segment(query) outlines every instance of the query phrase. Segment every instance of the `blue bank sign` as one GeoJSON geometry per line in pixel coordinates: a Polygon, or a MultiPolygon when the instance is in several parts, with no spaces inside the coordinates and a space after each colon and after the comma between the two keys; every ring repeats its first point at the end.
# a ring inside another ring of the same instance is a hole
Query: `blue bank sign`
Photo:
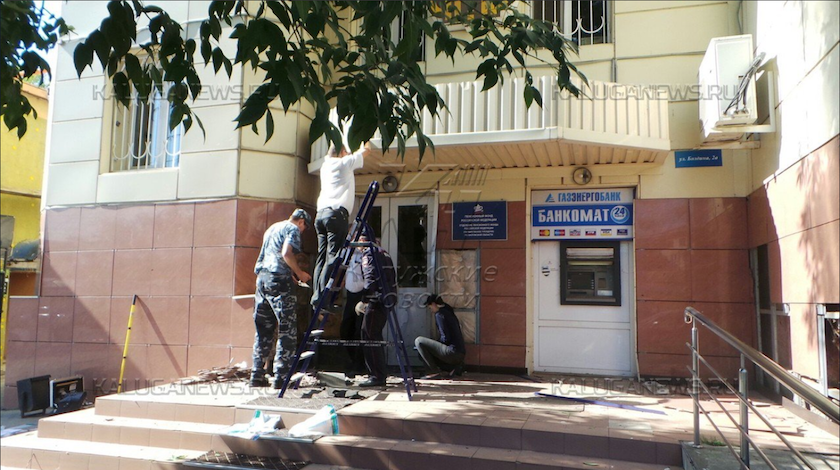
{"type": "Polygon", "coordinates": [[[687,150],[675,151],[675,168],[702,167],[709,167],[722,166],[722,151],[719,149],[703,149],[699,150],[687,150]]]}
{"type": "Polygon", "coordinates": [[[633,238],[633,188],[623,188],[621,189],[550,191],[532,191],[532,225],[531,232],[532,240],[590,239],[607,239],[612,240],[633,238]]]}
{"type": "Polygon", "coordinates": [[[452,240],[507,240],[507,201],[487,201],[486,202],[464,203],[453,203],[453,217],[452,240]]]}

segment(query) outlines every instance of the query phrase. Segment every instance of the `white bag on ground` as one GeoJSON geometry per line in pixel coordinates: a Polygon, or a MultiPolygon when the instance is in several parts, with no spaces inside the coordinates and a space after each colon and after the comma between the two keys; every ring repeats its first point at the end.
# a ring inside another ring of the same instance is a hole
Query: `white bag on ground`
{"type": "Polygon", "coordinates": [[[335,435],[339,433],[337,415],[332,405],[327,405],[319,410],[316,414],[300,423],[296,424],[289,429],[289,436],[298,438],[317,437],[327,435],[335,435]]]}
{"type": "Polygon", "coordinates": [[[264,435],[274,433],[276,430],[285,428],[283,421],[281,416],[264,413],[260,410],[256,410],[253,419],[248,423],[241,423],[235,424],[228,428],[226,434],[232,436],[255,440],[264,435]]]}

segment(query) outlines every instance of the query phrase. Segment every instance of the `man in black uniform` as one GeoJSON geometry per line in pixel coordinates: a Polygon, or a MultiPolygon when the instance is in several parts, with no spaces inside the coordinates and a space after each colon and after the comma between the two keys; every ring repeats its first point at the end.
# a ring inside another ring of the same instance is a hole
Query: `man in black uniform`
{"type": "Polygon", "coordinates": [[[432,379],[441,378],[441,364],[454,366],[450,375],[462,375],[466,350],[459,321],[451,306],[444,302],[442,298],[434,294],[430,294],[424,305],[428,306],[434,315],[440,338],[440,342],[426,337],[418,336],[415,341],[415,346],[430,373],[422,379],[432,379]]]}
{"type": "MultiPolygon", "coordinates": [[[[383,341],[383,330],[386,324],[388,309],[396,308],[397,300],[397,292],[396,273],[392,259],[385,250],[366,247],[363,252],[362,267],[364,286],[362,291],[365,304],[361,335],[362,340],[383,341]],[[381,279],[374,263],[374,256],[383,270],[381,279]]],[[[384,346],[364,346],[364,352],[365,364],[369,373],[369,378],[358,385],[363,387],[385,386],[387,377],[387,366],[384,346]]],[[[360,241],[367,241],[367,237],[361,237],[360,241]]]]}
{"type": "Polygon", "coordinates": [[[253,353],[253,365],[250,384],[254,386],[268,386],[265,376],[265,365],[273,345],[275,332],[279,325],[274,363],[274,388],[281,388],[284,377],[288,373],[297,345],[297,322],[295,308],[297,282],[308,282],[312,277],[299,267],[295,254],[300,252],[301,234],[311,223],[311,216],[304,210],[299,208],[294,210],[289,219],[274,224],[265,232],[262,247],[254,269],[257,274],[254,317],[256,332],[253,353]]]}

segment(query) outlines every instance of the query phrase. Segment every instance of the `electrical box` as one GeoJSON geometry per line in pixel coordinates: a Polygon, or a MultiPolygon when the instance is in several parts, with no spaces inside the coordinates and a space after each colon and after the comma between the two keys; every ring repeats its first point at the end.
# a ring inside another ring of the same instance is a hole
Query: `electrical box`
{"type": "Polygon", "coordinates": [[[27,413],[37,412],[44,413],[50,408],[50,375],[41,376],[24,379],[17,381],[18,402],[21,418],[25,417],[27,413]]]}
{"type": "Polygon", "coordinates": [[[698,72],[699,90],[699,114],[705,141],[716,140],[733,140],[733,134],[741,135],[734,126],[755,124],[758,117],[756,101],[755,73],[750,73],[754,58],[753,37],[749,35],[744,35],[716,38],[711,40],[698,72]]]}

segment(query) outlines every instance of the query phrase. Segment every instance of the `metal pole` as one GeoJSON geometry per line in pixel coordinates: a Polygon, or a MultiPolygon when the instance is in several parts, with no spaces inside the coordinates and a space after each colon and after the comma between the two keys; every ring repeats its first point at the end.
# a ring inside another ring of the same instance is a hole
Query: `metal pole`
{"type": "Polygon", "coordinates": [[[749,400],[748,389],[748,381],[746,366],[745,368],[746,360],[745,355],[741,354],[741,367],[739,371],[739,391],[744,400],[740,402],[740,420],[742,431],[740,438],[740,452],[741,460],[748,469],[750,464],[749,448],[749,444],[747,436],[749,432],[748,417],[748,407],[745,403],[749,400]]]}
{"type": "Polygon", "coordinates": [[[828,373],[826,351],[825,323],[826,313],[826,304],[817,304],[817,323],[818,343],[819,351],[818,351],[820,375],[820,381],[821,391],[823,395],[828,396],[828,373]]]}
{"type": "Polygon", "coordinates": [[[135,314],[137,295],[134,295],[132,301],[131,307],[130,308],[124,348],[122,358],[117,393],[121,393],[123,384],[124,371],[130,343],[130,336],[132,327],[134,312],[135,314]]]}
{"type": "Polygon", "coordinates": [[[692,321],[692,330],[691,334],[692,348],[692,393],[693,397],[694,445],[701,446],[700,436],[699,397],[699,388],[698,384],[699,378],[699,360],[698,356],[699,352],[699,346],[697,324],[696,319],[692,321]]]}

